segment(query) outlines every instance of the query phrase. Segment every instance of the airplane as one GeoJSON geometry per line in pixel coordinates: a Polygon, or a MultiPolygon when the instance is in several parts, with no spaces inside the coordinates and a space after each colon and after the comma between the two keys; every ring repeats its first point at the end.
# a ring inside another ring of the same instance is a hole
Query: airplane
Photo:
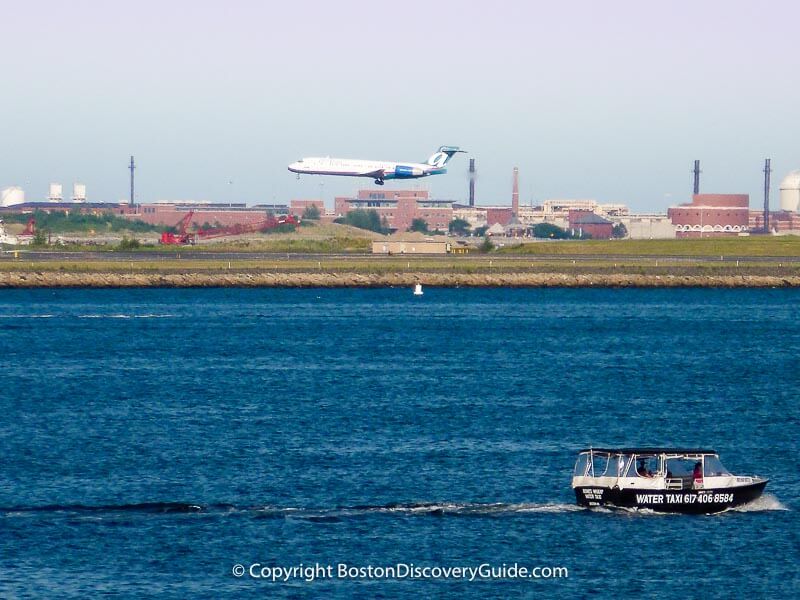
{"type": "Polygon", "coordinates": [[[396,179],[409,179],[441,174],[447,172],[445,166],[454,154],[466,152],[454,146],[441,146],[435,153],[428,158],[426,163],[394,162],[353,159],[345,159],[326,157],[309,157],[301,159],[288,165],[288,170],[297,174],[298,178],[302,174],[309,174],[374,178],[376,185],[383,185],[385,180],[396,179]]]}

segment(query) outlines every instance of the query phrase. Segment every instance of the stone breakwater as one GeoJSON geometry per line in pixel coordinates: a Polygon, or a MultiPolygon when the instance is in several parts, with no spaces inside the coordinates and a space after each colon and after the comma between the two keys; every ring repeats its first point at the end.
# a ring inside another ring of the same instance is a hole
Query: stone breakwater
{"type": "Polygon", "coordinates": [[[154,287],[198,288],[207,287],[395,287],[412,286],[418,283],[429,286],[450,287],[703,287],[728,288],[777,287],[800,287],[800,275],[694,275],[535,273],[508,273],[488,274],[403,272],[374,274],[341,272],[249,273],[78,273],[32,272],[0,272],[0,288],[48,288],[71,287],[94,288],[154,287]]]}

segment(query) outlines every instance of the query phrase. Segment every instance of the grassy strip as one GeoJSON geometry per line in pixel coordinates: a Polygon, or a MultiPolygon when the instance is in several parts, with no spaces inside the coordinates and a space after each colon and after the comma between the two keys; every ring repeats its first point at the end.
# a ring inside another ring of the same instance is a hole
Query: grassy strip
{"type": "Polygon", "coordinates": [[[612,255],[669,256],[714,256],[718,255],[739,256],[800,256],[800,236],[750,236],[745,237],[659,240],[605,240],[533,242],[499,248],[496,253],[503,254],[562,255],[595,255],[599,254],[612,255]]]}
{"type": "Polygon", "coordinates": [[[394,273],[463,273],[467,274],[514,273],[576,273],[699,274],[725,274],[736,275],[759,274],[800,274],[800,263],[762,262],[741,262],[738,266],[733,262],[706,261],[676,262],[654,261],[622,261],[596,260],[575,262],[542,260],[534,262],[522,259],[500,260],[457,260],[449,259],[397,260],[393,259],[375,260],[338,258],[302,259],[203,260],[176,258],[135,260],[41,260],[8,259],[0,260],[0,272],[135,273],[243,273],[260,272],[389,274],[394,273]]]}
{"type": "MultiPolygon", "coordinates": [[[[134,250],[135,252],[144,254],[156,252],[162,253],[167,252],[178,254],[182,253],[225,252],[282,253],[310,254],[367,253],[371,248],[371,240],[364,238],[347,238],[311,239],[304,238],[293,239],[221,241],[214,243],[206,243],[195,245],[164,245],[156,244],[142,245],[134,250]]],[[[118,251],[130,252],[132,249],[108,244],[71,244],[15,248],[7,245],[5,249],[16,249],[22,254],[28,250],[63,252],[102,252],[111,254],[118,251]]]]}
{"type": "MultiPolygon", "coordinates": [[[[249,241],[224,241],[212,244],[203,244],[192,247],[192,251],[201,251],[222,252],[226,251],[253,252],[296,253],[305,254],[356,253],[370,251],[372,241],[366,238],[336,237],[325,239],[285,239],[249,241]]],[[[178,247],[178,251],[186,251],[186,247],[178,247]]],[[[156,250],[163,250],[164,246],[158,246],[156,250]]]]}

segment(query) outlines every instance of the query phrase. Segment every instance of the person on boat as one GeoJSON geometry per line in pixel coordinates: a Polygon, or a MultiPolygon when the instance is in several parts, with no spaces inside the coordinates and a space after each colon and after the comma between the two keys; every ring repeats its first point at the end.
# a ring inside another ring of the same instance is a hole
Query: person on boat
{"type": "Polygon", "coordinates": [[[637,466],[637,474],[642,477],[652,477],[652,472],[648,471],[646,467],[644,459],[639,459],[637,466]]]}
{"type": "Polygon", "coordinates": [[[693,480],[696,487],[702,487],[703,481],[703,476],[702,463],[699,461],[695,463],[693,471],[693,480]]]}

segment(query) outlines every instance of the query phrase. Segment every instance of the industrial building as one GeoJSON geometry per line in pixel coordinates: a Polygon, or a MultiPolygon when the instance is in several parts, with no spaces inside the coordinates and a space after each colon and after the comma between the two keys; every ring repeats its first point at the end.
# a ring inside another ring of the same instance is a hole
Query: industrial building
{"type": "Polygon", "coordinates": [[[405,240],[380,240],[372,242],[372,254],[445,254],[451,252],[452,244],[448,241],[420,240],[411,241],[405,240]]]}
{"type": "Polygon", "coordinates": [[[671,220],[667,214],[656,213],[652,214],[637,213],[622,216],[612,219],[625,226],[629,239],[671,239],[676,237],[676,230],[671,220]]]}
{"type": "Polygon", "coordinates": [[[190,212],[194,213],[188,227],[195,225],[201,226],[205,223],[222,226],[245,225],[261,222],[267,214],[282,215],[290,214],[288,205],[271,204],[248,206],[244,203],[179,202],[157,202],[155,203],[138,205],[123,216],[135,220],[139,220],[155,225],[173,226],[181,220],[190,212]]]}
{"type": "Polygon", "coordinates": [[[691,237],[715,237],[736,236],[750,231],[749,194],[693,194],[691,202],[668,208],[668,215],[674,227],[678,238],[691,237]]]}
{"type": "Polygon", "coordinates": [[[455,204],[453,210],[453,217],[467,221],[473,229],[486,226],[492,233],[501,231],[494,225],[499,225],[504,229],[502,234],[511,237],[531,237],[534,226],[545,223],[553,225],[565,230],[570,229],[575,224],[570,221],[570,213],[589,213],[595,215],[597,220],[609,221],[613,227],[616,222],[625,224],[632,237],[652,238],[657,237],[675,237],[674,230],[666,215],[630,215],[628,207],[621,203],[601,204],[594,200],[578,199],[561,199],[557,200],[545,200],[541,205],[529,206],[518,206],[517,213],[510,206],[476,206],[472,207],[455,204]],[[627,225],[637,219],[645,222],[646,226],[640,227],[627,225]]]}
{"type": "Polygon", "coordinates": [[[55,212],[74,213],[98,215],[103,214],[112,214],[124,216],[133,211],[126,203],[104,203],[100,202],[90,203],[78,203],[66,201],[57,202],[25,201],[22,195],[22,202],[12,203],[7,204],[0,202],[0,213],[33,213],[34,211],[55,212]]]}
{"type": "Polygon", "coordinates": [[[579,237],[589,237],[593,239],[611,239],[613,236],[613,231],[614,223],[590,211],[584,210],[571,210],[568,215],[569,227],[573,235],[579,237]]]}
{"type": "Polygon", "coordinates": [[[360,209],[365,210],[375,210],[383,223],[384,219],[389,228],[398,231],[406,231],[415,219],[423,219],[431,230],[447,231],[449,224],[453,219],[453,201],[431,199],[427,190],[383,190],[379,191],[371,190],[360,190],[355,198],[345,197],[335,197],[335,214],[340,217],[345,215],[352,210],[360,209]]]}
{"type": "Polygon", "coordinates": [[[764,167],[764,203],[763,210],[750,210],[748,194],[699,194],[701,168],[697,159],[694,163],[694,194],[690,203],[669,208],[668,214],[678,237],[718,237],[742,235],[749,235],[753,233],[800,233],[800,171],[793,171],[786,175],[780,185],[780,211],[770,211],[770,176],[772,171],[770,159],[766,159],[764,167]]]}
{"type": "MultiPolygon", "coordinates": [[[[513,238],[532,237],[534,226],[541,224],[550,224],[565,230],[573,228],[581,230],[580,225],[570,221],[570,214],[576,212],[575,218],[585,221],[587,226],[600,225],[595,232],[597,238],[606,236],[607,224],[624,223],[631,218],[626,204],[618,203],[601,204],[592,199],[547,199],[540,205],[521,205],[519,197],[519,169],[515,167],[512,173],[512,184],[511,205],[487,206],[474,206],[474,178],[470,180],[470,205],[453,204],[453,218],[462,219],[470,224],[473,229],[487,227],[489,235],[500,235],[513,238]],[[593,214],[592,218],[586,214],[576,215],[578,212],[593,214]]],[[[647,215],[648,228],[633,227],[634,235],[645,237],[674,237],[674,230],[671,225],[663,226],[667,221],[666,215],[647,215]]]]}
{"type": "MultiPolygon", "coordinates": [[[[768,228],[771,232],[780,233],[787,233],[792,232],[800,234],[800,170],[789,172],[780,183],[780,211],[770,211],[768,228]]],[[[751,211],[750,216],[750,230],[764,230],[764,214],[760,211],[751,211]]]]}

